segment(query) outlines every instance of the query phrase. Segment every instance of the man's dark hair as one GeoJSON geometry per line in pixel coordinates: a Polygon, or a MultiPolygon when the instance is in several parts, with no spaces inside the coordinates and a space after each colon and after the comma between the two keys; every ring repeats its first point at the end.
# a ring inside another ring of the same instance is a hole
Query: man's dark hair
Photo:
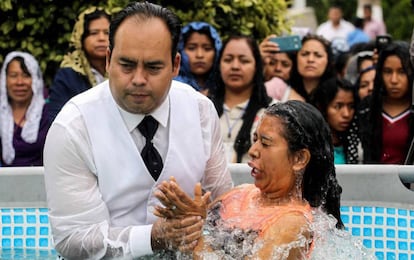
{"type": "Polygon", "coordinates": [[[147,2],[136,2],[128,4],[125,8],[115,15],[111,22],[110,26],[109,37],[109,47],[111,54],[115,43],[114,38],[118,28],[123,21],[129,17],[134,16],[144,20],[147,20],[151,18],[158,18],[164,21],[167,27],[171,34],[171,39],[172,43],[171,50],[172,61],[174,64],[174,60],[177,53],[177,47],[180,35],[181,29],[181,23],[178,17],[170,10],[159,5],[154,4],[147,2]]]}

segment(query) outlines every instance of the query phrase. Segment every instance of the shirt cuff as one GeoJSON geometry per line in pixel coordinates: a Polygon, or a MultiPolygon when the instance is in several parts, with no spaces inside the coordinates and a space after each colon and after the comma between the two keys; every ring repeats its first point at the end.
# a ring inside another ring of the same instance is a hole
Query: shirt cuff
{"type": "Polygon", "coordinates": [[[131,252],[133,258],[139,257],[147,255],[152,255],[153,253],[151,243],[151,235],[152,225],[143,225],[141,226],[137,226],[133,227],[130,231],[129,243],[131,252]]]}

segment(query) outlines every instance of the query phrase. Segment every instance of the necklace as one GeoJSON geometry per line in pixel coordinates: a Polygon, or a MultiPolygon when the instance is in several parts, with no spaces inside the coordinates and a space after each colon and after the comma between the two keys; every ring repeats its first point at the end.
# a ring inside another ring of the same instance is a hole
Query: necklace
{"type": "Polygon", "coordinates": [[[227,136],[230,140],[231,136],[231,134],[234,127],[242,118],[245,112],[245,110],[248,104],[248,101],[241,110],[240,114],[239,115],[233,123],[231,124],[229,116],[227,111],[224,108],[224,113],[228,129],[228,133],[227,136]]]}

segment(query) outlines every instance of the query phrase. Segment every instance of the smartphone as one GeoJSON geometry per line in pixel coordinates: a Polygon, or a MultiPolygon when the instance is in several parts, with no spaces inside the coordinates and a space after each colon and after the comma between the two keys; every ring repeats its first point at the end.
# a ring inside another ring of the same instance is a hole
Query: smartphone
{"type": "Polygon", "coordinates": [[[392,42],[392,37],[389,35],[377,35],[376,38],[375,45],[378,52],[382,51],[386,46],[392,42]]]}
{"type": "Polygon", "coordinates": [[[288,36],[274,37],[270,38],[270,41],[277,43],[281,52],[285,52],[296,51],[300,50],[301,46],[301,39],[299,35],[290,35],[292,36],[288,36]]]}

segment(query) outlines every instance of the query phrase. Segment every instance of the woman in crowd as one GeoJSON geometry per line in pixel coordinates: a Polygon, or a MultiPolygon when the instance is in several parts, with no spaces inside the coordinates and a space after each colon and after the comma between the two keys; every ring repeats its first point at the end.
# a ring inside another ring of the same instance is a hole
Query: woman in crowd
{"type": "Polygon", "coordinates": [[[212,99],[219,115],[223,139],[225,146],[228,162],[244,162],[248,159],[247,152],[251,144],[251,133],[254,128],[254,123],[257,123],[258,115],[272,102],[271,98],[267,95],[263,79],[263,70],[260,52],[258,46],[253,38],[245,36],[231,36],[224,44],[219,57],[219,72],[217,82],[217,86],[212,96],[212,99]]]}
{"type": "Polygon", "coordinates": [[[378,63],[376,65],[376,74],[374,82],[374,89],[372,95],[361,104],[360,116],[362,121],[360,122],[362,143],[364,152],[364,163],[404,164],[414,132],[414,116],[410,109],[412,104],[413,69],[410,60],[408,43],[400,43],[395,42],[388,45],[379,55],[378,63]]]}
{"type": "Polygon", "coordinates": [[[248,152],[251,158],[248,164],[252,169],[251,175],[254,179],[254,184],[244,184],[236,187],[216,200],[206,209],[208,194],[201,196],[201,188],[196,186],[194,200],[183,193],[174,179],[161,185],[156,195],[165,207],[157,206],[154,213],[159,217],[174,218],[189,214],[196,215],[206,218],[203,231],[193,255],[196,259],[201,258],[222,259],[226,256],[235,259],[304,259],[311,254],[314,240],[310,225],[314,220],[310,208],[319,208],[324,212],[331,215],[337,220],[336,228],[343,228],[339,209],[341,188],[336,179],[330,130],[320,112],[312,105],[299,101],[289,101],[272,104],[264,114],[254,134],[254,143],[248,152]]]}
{"type": "Polygon", "coordinates": [[[323,82],[331,77],[335,77],[334,62],[333,56],[330,44],[331,43],[321,36],[312,34],[306,34],[302,40],[302,48],[298,51],[297,58],[297,66],[293,68],[291,79],[291,86],[309,103],[312,92],[323,82]]]}
{"type": "Polygon", "coordinates": [[[222,44],[220,37],[214,27],[207,23],[203,22],[192,22],[182,28],[180,40],[178,44],[178,49],[181,55],[180,74],[174,79],[188,84],[198,91],[208,96],[211,89],[215,87],[215,75],[217,71],[218,57],[222,44]]]}
{"type": "Polygon", "coordinates": [[[43,166],[43,150],[46,134],[50,125],[48,118],[44,95],[44,84],[41,71],[38,63],[34,57],[28,53],[15,51],[8,54],[6,57],[0,72],[0,110],[1,162],[2,166],[43,166]]]}
{"type": "Polygon", "coordinates": [[[288,100],[299,100],[304,101],[304,98],[297,93],[290,85],[290,81],[292,72],[292,68],[296,66],[296,60],[297,52],[294,51],[290,52],[280,52],[277,44],[269,39],[277,35],[270,35],[261,42],[259,46],[262,58],[263,59],[265,84],[268,95],[277,100],[284,102],[288,100]]]}
{"type": "Polygon", "coordinates": [[[312,104],[316,106],[322,114],[327,122],[331,130],[332,142],[334,146],[334,160],[335,164],[353,164],[358,163],[359,156],[358,151],[358,147],[359,141],[357,123],[355,113],[359,98],[358,99],[357,93],[351,83],[346,80],[332,78],[320,84],[320,88],[316,89],[312,98],[312,104]]]}
{"type": "Polygon", "coordinates": [[[50,118],[52,122],[56,116],[66,102],[74,96],[104,81],[105,80],[106,52],[109,45],[108,35],[109,31],[110,16],[102,8],[94,7],[90,7],[84,11],[79,15],[71,36],[70,44],[71,52],[64,56],[63,60],[51,86],[49,96],[50,118]]]}

